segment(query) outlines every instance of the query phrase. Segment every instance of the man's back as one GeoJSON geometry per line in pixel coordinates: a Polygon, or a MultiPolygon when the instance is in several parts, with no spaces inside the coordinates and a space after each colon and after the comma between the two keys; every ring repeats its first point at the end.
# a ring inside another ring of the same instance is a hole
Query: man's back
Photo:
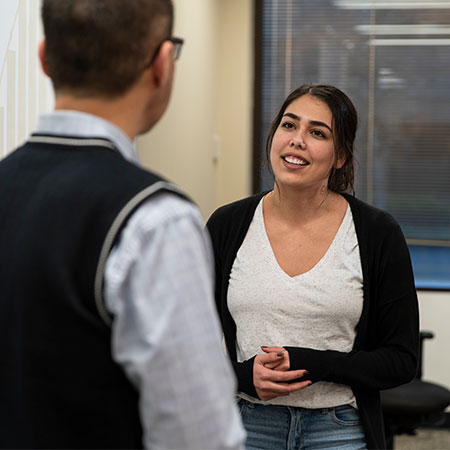
{"type": "MultiPolygon", "coordinates": [[[[137,393],[111,355],[111,330],[102,318],[95,296],[95,279],[105,238],[118,214],[129,200],[161,179],[129,163],[115,150],[100,144],[112,145],[107,141],[98,140],[99,145],[67,145],[60,137],[59,143],[29,143],[0,162],[0,188],[3,193],[0,203],[1,230],[0,241],[0,283],[2,290],[0,305],[0,345],[2,357],[0,375],[1,416],[0,447],[80,447],[136,448],[142,445],[142,433],[139,418],[137,393]],[[16,433],[18,423],[23,432],[16,433]]],[[[87,142],[79,139],[78,144],[87,142]]]]}
{"type": "Polygon", "coordinates": [[[5,194],[0,201],[1,220],[0,255],[2,297],[0,303],[2,353],[0,406],[0,446],[44,448],[138,448],[142,446],[159,448],[238,448],[243,435],[232,399],[234,384],[219,341],[219,326],[212,302],[210,243],[204,238],[200,216],[194,206],[171,190],[177,189],[137,166],[131,145],[115,127],[100,119],[85,114],[65,111],[41,116],[38,136],[33,136],[28,144],[0,162],[0,186],[5,194]]]}

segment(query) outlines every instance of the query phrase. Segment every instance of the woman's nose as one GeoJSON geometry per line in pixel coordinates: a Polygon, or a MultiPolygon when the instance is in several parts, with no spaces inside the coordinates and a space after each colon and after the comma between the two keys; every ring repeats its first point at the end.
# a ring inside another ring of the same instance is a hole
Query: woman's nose
{"type": "Polygon", "coordinates": [[[292,138],[289,145],[293,148],[299,148],[304,149],[305,147],[305,142],[304,142],[302,137],[298,135],[292,138]]]}

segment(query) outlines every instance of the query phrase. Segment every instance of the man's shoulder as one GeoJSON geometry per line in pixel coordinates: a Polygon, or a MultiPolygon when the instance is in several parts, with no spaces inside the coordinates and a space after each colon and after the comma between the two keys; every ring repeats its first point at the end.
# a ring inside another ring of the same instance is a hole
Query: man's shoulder
{"type": "Polygon", "coordinates": [[[132,221],[138,223],[141,230],[150,230],[159,227],[165,227],[175,222],[185,221],[190,222],[193,226],[201,228],[203,220],[198,207],[192,202],[180,191],[176,188],[172,190],[169,183],[165,183],[159,190],[145,200],[133,214],[132,221]]]}

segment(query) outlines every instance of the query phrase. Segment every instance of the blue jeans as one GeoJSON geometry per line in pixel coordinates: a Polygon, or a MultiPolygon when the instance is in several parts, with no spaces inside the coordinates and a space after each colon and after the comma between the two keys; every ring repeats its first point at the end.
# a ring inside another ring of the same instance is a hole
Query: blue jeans
{"type": "Polygon", "coordinates": [[[366,449],[365,435],[360,420],[358,411],[352,407],[347,405],[332,408],[316,409],[309,409],[294,407],[271,405],[263,405],[249,402],[243,399],[239,400],[239,408],[247,434],[246,450],[261,449],[275,450],[340,449],[353,450],[366,449]]]}

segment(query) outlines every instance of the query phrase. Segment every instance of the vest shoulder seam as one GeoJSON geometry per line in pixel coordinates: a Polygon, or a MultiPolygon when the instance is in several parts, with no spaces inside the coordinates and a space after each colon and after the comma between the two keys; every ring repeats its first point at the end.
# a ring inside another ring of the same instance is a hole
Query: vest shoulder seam
{"type": "Polygon", "coordinates": [[[101,249],[94,281],[94,297],[97,310],[101,318],[109,328],[112,324],[112,317],[105,305],[103,294],[104,275],[106,266],[107,259],[112,248],[114,242],[124,223],[136,207],[143,201],[155,193],[160,190],[167,190],[183,196],[185,195],[174,185],[165,181],[158,181],[139,192],[126,203],[115,218],[107,233],[101,249]]]}

